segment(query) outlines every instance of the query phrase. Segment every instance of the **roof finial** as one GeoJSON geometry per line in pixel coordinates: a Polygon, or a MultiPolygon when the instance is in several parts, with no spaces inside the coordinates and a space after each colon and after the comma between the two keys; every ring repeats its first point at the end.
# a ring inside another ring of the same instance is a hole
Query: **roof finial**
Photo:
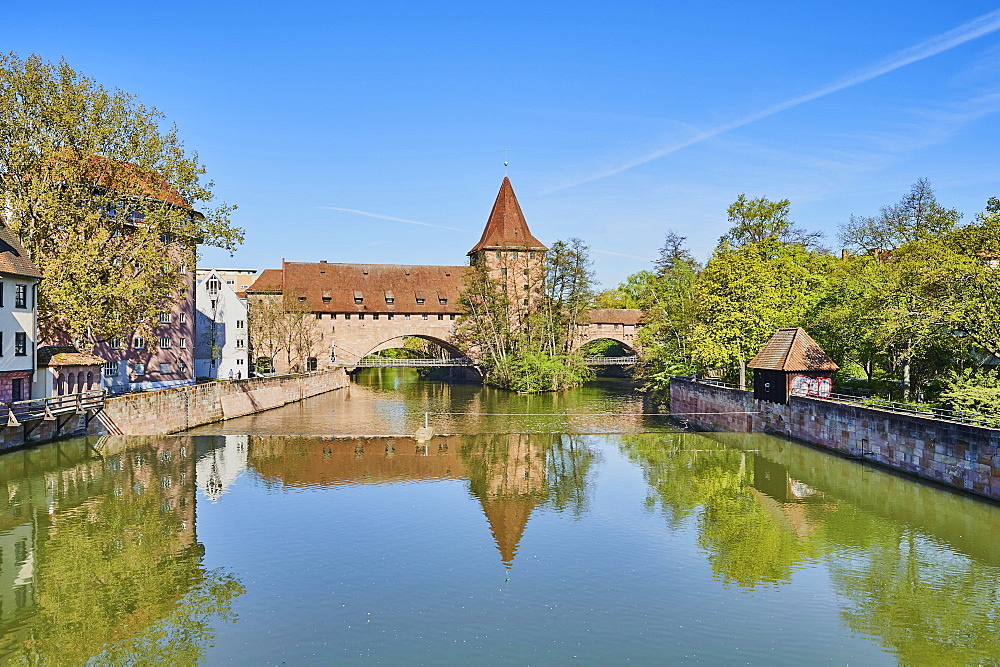
{"type": "Polygon", "coordinates": [[[508,167],[509,163],[508,158],[509,149],[505,149],[504,152],[504,159],[505,175],[505,179],[508,175],[508,167]]]}

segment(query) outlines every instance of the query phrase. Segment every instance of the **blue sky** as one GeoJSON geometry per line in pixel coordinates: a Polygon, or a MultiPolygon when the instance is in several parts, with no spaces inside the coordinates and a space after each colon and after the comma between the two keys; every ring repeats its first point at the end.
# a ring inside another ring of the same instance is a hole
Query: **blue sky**
{"type": "Polygon", "coordinates": [[[997,151],[1000,139],[1000,6],[986,2],[869,2],[824,4],[795,2],[451,3],[223,2],[123,3],[19,3],[5,8],[2,49],[54,59],[64,56],[80,72],[132,93],[165,112],[206,165],[220,200],[240,205],[233,219],[248,232],[246,244],[236,255],[208,250],[202,264],[264,269],[282,261],[461,264],[481,233],[504,172],[504,150],[509,149],[510,176],[532,231],[544,243],[577,235],[590,245],[599,280],[607,287],[649,265],[669,228],[687,236],[696,255],[705,258],[727,227],[725,208],[740,194],[791,199],[793,219],[803,227],[824,231],[833,248],[840,223],[898,200],[920,176],[929,178],[942,203],[972,216],[1000,191],[997,151]]]}

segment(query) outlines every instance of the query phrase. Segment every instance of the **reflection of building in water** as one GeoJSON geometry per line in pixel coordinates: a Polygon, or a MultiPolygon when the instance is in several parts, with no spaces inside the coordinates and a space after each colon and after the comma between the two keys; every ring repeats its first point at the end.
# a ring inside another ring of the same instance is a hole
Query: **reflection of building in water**
{"type": "Polygon", "coordinates": [[[196,543],[193,452],[188,438],[117,438],[105,441],[100,454],[81,438],[0,456],[0,661],[22,661],[29,644],[33,655],[42,655],[55,664],[85,662],[110,642],[134,637],[172,610],[197,576],[200,546],[196,543]]]}
{"type": "Polygon", "coordinates": [[[211,438],[204,437],[198,438],[196,472],[197,486],[206,497],[214,502],[230,487],[247,467],[248,445],[249,435],[224,435],[211,438]],[[211,442],[212,447],[203,446],[203,442],[211,442]]]}
{"type": "Polygon", "coordinates": [[[501,554],[502,561],[509,568],[512,564],[525,528],[533,510],[546,499],[548,490],[546,452],[552,443],[543,444],[537,436],[522,434],[505,434],[490,436],[484,436],[466,444],[461,451],[468,468],[471,491],[480,501],[501,554]]]}
{"type": "Polygon", "coordinates": [[[776,524],[789,530],[799,537],[806,537],[814,531],[825,513],[830,510],[835,509],[835,505],[828,503],[825,496],[802,482],[789,477],[786,467],[755,454],[753,460],[753,471],[752,492],[760,504],[774,520],[776,524]]]}
{"type": "Polygon", "coordinates": [[[539,505],[550,502],[582,505],[587,468],[594,455],[585,447],[564,447],[559,436],[505,434],[484,436],[439,436],[424,444],[407,437],[393,438],[326,439],[315,437],[284,437],[250,436],[248,462],[266,481],[288,487],[369,484],[457,479],[468,479],[470,491],[480,502],[504,563],[511,564],[531,513],[539,505]],[[573,452],[569,456],[562,454],[563,449],[573,452]]]}

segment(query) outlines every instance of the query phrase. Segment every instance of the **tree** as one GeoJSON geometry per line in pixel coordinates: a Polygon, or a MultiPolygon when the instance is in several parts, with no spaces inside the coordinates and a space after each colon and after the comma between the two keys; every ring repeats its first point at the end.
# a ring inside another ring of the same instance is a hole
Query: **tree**
{"type": "Polygon", "coordinates": [[[922,178],[912,185],[910,192],[894,205],[882,207],[879,215],[871,217],[856,217],[852,215],[849,222],[842,228],[841,239],[846,246],[868,253],[879,251],[890,251],[908,243],[940,238],[956,228],[962,216],[957,210],[945,208],[938,203],[928,180],[922,178]]]}
{"type": "Polygon", "coordinates": [[[546,345],[550,355],[569,354],[573,341],[573,335],[579,323],[581,314],[593,299],[593,273],[589,256],[589,249],[579,238],[572,238],[567,241],[555,241],[546,256],[545,273],[545,285],[544,330],[546,334],[546,345]]]}
{"type": "Polygon", "coordinates": [[[22,60],[13,53],[0,56],[0,179],[0,195],[5,205],[4,218],[45,276],[45,288],[39,295],[39,323],[43,336],[67,336],[83,348],[102,340],[128,336],[137,331],[150,336],[157,315],[179,299],[187,269],[194,265],[198,243],[234,250],[243,239],[242,231],[230,224],[231,205],[211,206],[213,183],[204,180],[205,170],[195,153],[187,151],[173,126],[166,126],[164,115],[126,92],[107,88],[72,69],[65,61],[53,65],[34,55],[22,60]]]}
{"type": "Polygon", "coordinates": [[[251,298],[248,302],[248,334],[249,342],[254,358],[254,362],[258,373],[273,371],[275,356],[282,351],[284,341],[281,334],[282,330],[281,325],[284,315],[281,297],[276,295],[265,295],[258,298],[251,298]]]}
{"type": "MultiPolygon", "coordinates": [[[[771,239],[775,239],[783,243],[797,243],[807,246],[813,245],[822,235],[818,233],[811,233],[795,226],[789,219],[790,201],[785,199],[774,202],[764,197],[749,199],[742,193],[730,206],[727,211],[731,228],[720,240],[720,246],[728,246],[737,248],[771,239]]],[[[668,237],[668,243],[672,240],[668,237]]]]}

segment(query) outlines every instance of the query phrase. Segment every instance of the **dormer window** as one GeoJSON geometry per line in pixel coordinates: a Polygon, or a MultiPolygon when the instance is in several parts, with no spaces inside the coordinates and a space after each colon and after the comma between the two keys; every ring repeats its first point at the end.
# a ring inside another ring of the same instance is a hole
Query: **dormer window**
{"type": "Polygon", "coordinates": [[[416,303],[419,304],[424,304],[425,300],[425,299],[421,297],[417,297],[416,299],[416,303]]]}
{"type": "Polygon", "coordinates": [[[332,295],[330,291],[324,291],[322,295],[322,300],[324,303],[328,303],[332,301],[332,295]]]}
{"type": "Polygon", "coordinates": [[[439,304],[442,305],[446,305],[448,302],[447,298],[440,297],[439,300],[439,304]]]}
{"type": "Polygon", "coordinates": [[[354,303],[357,305],[363,305],[363,293],[358,290],[354,290],[354,303]]]}
{"type": "Polygon", "coordinates": [[[386,304],[393,304],[394,302],[394,293],[391,291],[386,291],[385,294],[385,300],[386,304]]]}
{"type": "Polygon", "coordinates": [[[221,282],[217,276],[213,276],[207,280],[206,286],[209,294],[213,295],[217,294],[221,286],[221,282]]]}

